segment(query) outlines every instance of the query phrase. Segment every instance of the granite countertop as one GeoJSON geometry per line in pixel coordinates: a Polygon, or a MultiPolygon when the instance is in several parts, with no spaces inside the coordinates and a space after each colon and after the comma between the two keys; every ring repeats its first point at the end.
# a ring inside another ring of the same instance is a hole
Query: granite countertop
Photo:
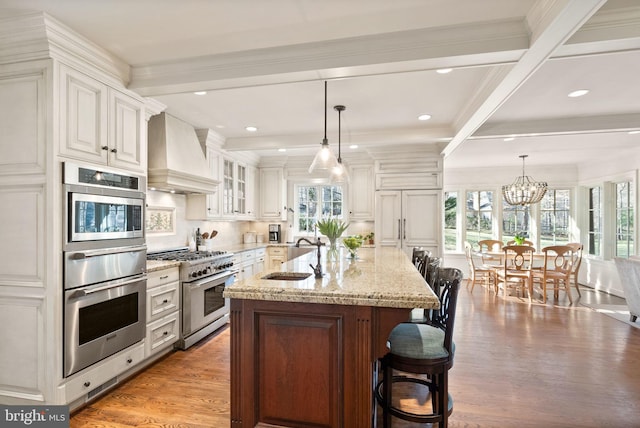
{"type": "Polygon", "coordinates": [[[345,257],[346,252],[341,248],[339,261],[326,262],[326,247],[322,247],[322,269],[325,275],[320,279],[316,279],[313,274],[306,279],[293,281],[267,280],[261,278],[273,272],[314,272],[309,265],[317,263],[317,255],[315,250],[283,264],[278,270],[266,270],[256,275],[227,287],[224,296],[233,299],[242,299],[312,303],[407,308],[434,308],[439,306],[439,300],[403,251],[395,248],[360,248],[358,260],[352,260],[345,257]]]}
{"type": "Polygon", "coordinates": [[[175,267],[180,267],[180,261],[175,261],[147,260],[146,265],[147,269],[147,273],[170,268],[175,267]]]}

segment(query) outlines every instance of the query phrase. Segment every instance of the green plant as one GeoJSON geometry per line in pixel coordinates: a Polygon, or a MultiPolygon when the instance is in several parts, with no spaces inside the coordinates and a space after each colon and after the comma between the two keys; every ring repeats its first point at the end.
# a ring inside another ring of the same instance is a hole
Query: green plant
{"type": "Polygon", "coordinates": [[[517,245],[522,245],[524,242],[526,238],[524,232],[519,231],[515,234],[514,238],[514,242],[515,241],[517,245]]]}
{"type": "Polygon", "coordinates": [[[356,250],[362,245],[363,241],[363,237],[360,235],[353,235],[355,236],[350,236],[343,238],[342,243],[350,250],[356,250]]]}
{"type": "Polygon", "coordinates": [[[343,221],[335,218],[324,218],[326,219],[319,220],[316,224],[319,232],[324,235],[330,240],[334,240],[341,236],[348,227],[350,225],[343,221]]]}

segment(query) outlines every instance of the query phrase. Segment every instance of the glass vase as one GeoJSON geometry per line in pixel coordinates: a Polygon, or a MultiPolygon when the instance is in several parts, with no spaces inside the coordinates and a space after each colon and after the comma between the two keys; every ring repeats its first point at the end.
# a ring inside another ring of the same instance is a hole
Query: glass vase
{"type": "Polygon", "coordinates": [[[327,260],[331,261],[335,261],[338,260],[339,256],[339,251],[337,245],[337,238],[329,238],[329,246],[327,252],[327,260]]]}
{"type": "Polygon", "coordinates": [[[357,254],[358,248],[348,248],[349,253],[348,256],[350,258],[355,260],[356,258],[357,260],[357,254]]]}

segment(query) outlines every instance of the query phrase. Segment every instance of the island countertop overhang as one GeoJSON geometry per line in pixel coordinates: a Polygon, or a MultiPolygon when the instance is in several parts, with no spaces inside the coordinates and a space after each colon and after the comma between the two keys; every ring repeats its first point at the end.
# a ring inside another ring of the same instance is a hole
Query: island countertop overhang
{"type": "Polygon", "coordinates": [[[354,260],[347,258],[342,250],[337,261],[327,261],[326,248],[322,247],[322,270],[324,274],[322,278],[316,278],[312,275],[306,279],[291,281],[262,279],[267,275],[274,272],[314,272],[309,265],[317,263],[317,255],[315,250],[283,264],[278,270],[268,270],[227,287],[223,296],[232,299],[242,299],[272,301],[402,308],[423,308],[427,309],[439,307],[439,300],[403,251],[395,248],[360,248],[358,259],[354,260]]]}

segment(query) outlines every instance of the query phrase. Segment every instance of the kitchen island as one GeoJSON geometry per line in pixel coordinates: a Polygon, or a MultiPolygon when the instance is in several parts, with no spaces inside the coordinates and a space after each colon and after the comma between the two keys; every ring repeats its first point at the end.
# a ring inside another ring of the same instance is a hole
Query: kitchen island
{"type": "Polygon", "coordinates": [[[360,249],[358,260],[347,259],[343,248],[337,261],[327,261],[324,246],[322,252],[322,278],[315,278],[311,266],[317,263],[316,250],[283,264],[279,272],[312,273],[308,278],[292,280],[263,279],[275,271],[266,271],[227,287],[225,297],[231,298],[231,427],[295,427],[306,426],[329,427],[371,427],[374,405],[372,395],[375,361],[386,353],[386,338],[396,324],[408,320],[412,308],[437,308],[440,302],[403,251],[394,248],[360,249]]]}

